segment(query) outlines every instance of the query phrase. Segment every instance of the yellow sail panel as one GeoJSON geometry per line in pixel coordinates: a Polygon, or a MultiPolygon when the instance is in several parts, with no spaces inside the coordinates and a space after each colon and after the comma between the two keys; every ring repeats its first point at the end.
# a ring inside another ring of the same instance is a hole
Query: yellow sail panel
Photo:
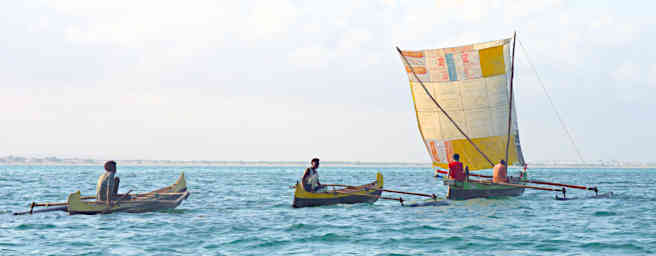
{"type": "MultiPolygon", "coordinates": [[[[452,156],[455,152],[460,155],[460,161],[471,170],[489,169],[491,166],[487,160],[465,139],[446,141],[427,140],[426,143],[427,149],[432,158],[433,166],[448,169],[448,162],[453,161],[452,156]]],[[[506,136],[496,136],[484,138],[476,138],[472,140],[490,159],[493,163],[498,163],[500,159],[505,159],[505,150],[506,136]]],[[[517,163],[519,161],[515,146],[509,147],[509,164],[517,163]]],[[[514,145],[514,137],[511,137],[511,145],[514,145]]]]}
{"type": "Polygon", "coordinates": [[[479,50],[480,61],[481,71],[483,77],[487,77],[506,73],[505,72],[505,64],[503,56],[503,46],[497,46],[493,47],[479,50]]]}
{"type": "MultiPolygon", "coordinates": [[[[453,153],[460,154],[461,160],[473,170],[491,168],[490,163],[470,144],[456,127],[432,101],[413,73],[414,72],[427,90],[447,113],[484,153],[495,163],[504,158],[507,138],[508,108],[509,49],[509,39],[449,48],[402,52],[409,64],[404,66],[408,75],[420,132],[434,165],[445,168],[451,160],[453,153]]],[[[515,119],[513,126],[512,144],[510,150],[509,162],[523,161],[515,119]]]]}

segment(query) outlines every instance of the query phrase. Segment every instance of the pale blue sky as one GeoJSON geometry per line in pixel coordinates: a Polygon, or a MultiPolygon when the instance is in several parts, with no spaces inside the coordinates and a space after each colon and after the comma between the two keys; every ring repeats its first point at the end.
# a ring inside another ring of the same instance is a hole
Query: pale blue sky
{"type": "MultiPolygon", "coordinates": [[[[418,132],[407,79],[394,46],[409,49],[437,48],[510,37],[515,29],[526,47],[586,160],[624,160],[653,161],[656,80],[653,5],[647,2],[591,1],[211,1],[9,1],[3,4],[0,47],[0,128],[0,154],[78,156],[106,159],[247,160],[305,160],[317,156],[325,160],[429,162],[418,132]]],[[[518,52],[517,93],[520,134],[526,157],[529,161],[577,159],[522,52],[518,52]]]]}

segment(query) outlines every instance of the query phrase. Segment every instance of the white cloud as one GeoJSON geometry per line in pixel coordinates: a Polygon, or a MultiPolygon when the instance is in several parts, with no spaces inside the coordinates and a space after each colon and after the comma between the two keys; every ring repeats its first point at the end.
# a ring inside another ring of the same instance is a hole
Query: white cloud
{"type": "Polygon", "coordinates": [[[269,39],[278,34],[282,34],[288,31],[288,27],[295,22],[298,15],[298,10],[291,2],[286,0],[282,1],[275,1],[261,0],[256,2],[255,6],[250,14],[249,21],[249,27],[245,28],[246,30],[242,31],[242,34],[248,38],[259,39],[269,39]],[[248,36],[252,34],[252,38],[248,36]]]}
{"type": "Polygon", "coordinates": [[[611,76],[615,81],[618,86],[635,83],[642,80],[642,74],[640,66],[636,64],[632,61],[624,61],[618,68],[611,72],[611,76]]]}
{"type": "Polygon", "coordinates": [[[325,49],[317,45],[312,46],[296,48],[289,56],[289,62],[301,66],[309,67],[313,67],[324,66],[326,60],[330,60],[330,54],[327,53],[325,49]]]}
{"type": "Polygon", "coordinates": [[[364,48],[366,49],[368,44],[373,38],[373,36],[368,30],[360,28],[351,28],[341,35],[337,43],[337,48],[341,51],[353,51],[357,52],[364,48]]]}
{"type": "Polygon", "coordinates": [[[648,83],[652,88],[656,89],[656,64],[652,64],[649,70],[648,75],[648,83]]]}

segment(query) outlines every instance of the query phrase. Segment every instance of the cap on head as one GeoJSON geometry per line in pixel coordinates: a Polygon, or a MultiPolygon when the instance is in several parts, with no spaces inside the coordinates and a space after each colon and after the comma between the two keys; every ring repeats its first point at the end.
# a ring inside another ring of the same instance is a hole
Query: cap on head
{"type": "Polygon", "coordinates": [[[111,161],[107,161],[104,165],[105,170],[107,171],[111,171],[116,169],[116,162],[112,160],[111,161]]]}
{"type": "Polygon", "coordinates": [[[500,162],[501,164],[506,165],[506,164],[505,160],[501,159],[500,162]]]}
{"type": "Polygon", "coordinates": [[[453,158],[455,161],[459,161],[460,156],[458,155],[460,154],[455,153],[454,155],[453,153],[453,158]]]}

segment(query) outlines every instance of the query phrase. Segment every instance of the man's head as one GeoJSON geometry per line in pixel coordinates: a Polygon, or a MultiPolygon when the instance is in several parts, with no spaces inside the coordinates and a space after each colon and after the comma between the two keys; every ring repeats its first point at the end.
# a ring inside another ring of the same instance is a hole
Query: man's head
{"type": "Polygon", "coordinates": [[[460,156],[458,155],[460,154],[455,153],[453,156],[453,160],[455,161],[459,161],[460,156]]]}
{"type": "Polygon", "coordinates": [[[104,165],[105,170],[109,172],[115,172],[116,170],[116,162],[114,161],[107,161],[104,165]]]}
{"type": "Polygon", "coordinates": [[[506,164],[505,160],[501,159],[499,163],[503,165],[507,165],[506,164]]]}
{"type": "Polygon", "coordinates": [[[313,158],[311,161],[312,168],[318,168],[319,166],[319,161],[321,161],[317,158],[313,158]]]}

